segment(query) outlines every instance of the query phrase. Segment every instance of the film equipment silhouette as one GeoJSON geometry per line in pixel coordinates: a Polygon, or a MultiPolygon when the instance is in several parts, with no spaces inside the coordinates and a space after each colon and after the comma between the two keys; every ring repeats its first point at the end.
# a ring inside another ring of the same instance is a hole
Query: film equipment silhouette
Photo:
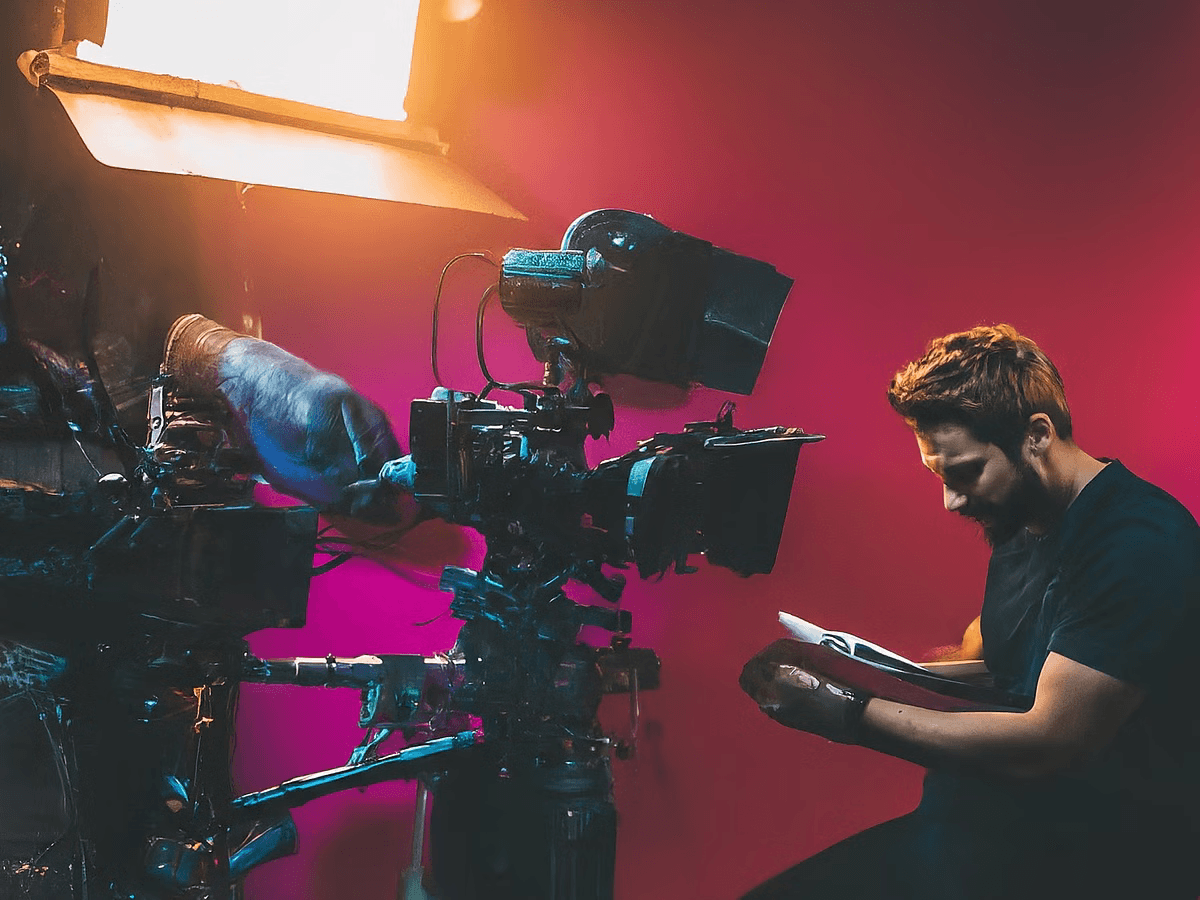
{"type": "MultiPolygon", "coordinates": [[[[51,868],[90,897],[235,897],[248,870],[293,851],[296,835],[289,809],[333,791],[396,778],[419,780],[415,853],[419,864],[427,790],[434,798],[430,839],[437,898],[611,898],[617,834],[610,757],[628,755],[629,745],[603,734],[596,712],[605,693],[628,693],[635,712],[638,692],[658,685],[659,659],[652,649],[631,646],[631,618],[618,605],[629,566],[643,578],[689,572],[692,553],[744,575],[769,572],[775,561],[800,447],[823,437],[785,426],[739,430],[727,403],[714,419],[650,438],[628,453],[589,468],[584,442],[608,433],[616,420],[610,397],[591,388],[605,375],[623,374],[680,386],[695,384],[745,394],[752,390],[792,281],[767,264],[731,253],[633,212],[601,209],[572,223],[557,251],[513,249],[499,262],[499,279],[480,300],[475,329],[485,387],[475,394],[441,387],[411,405],[410,454],[384,462],[376,477],[350,485],[333,507],[367,519],[385,517],[398,496],[411,494],[426,516],[477,529],[488,548],[480,571],[450,566],[440,576],[462,630],[453,648],[435,655],[259,659],[248,654],[244,637],[258,628],[302,626],[317,534],[316,509],[256,507],[249,494],[261,461],[231,438],[231,410],[216,398],[189,394],[168,364],[152,393],[148,446],[135,446],[115,427],[95,368],[53,370],[43,358],[31,365],[69,434],[86,434],[111,449],[122,464],[91,489],[69,493],[5,490],[3,613],[16,622],[36,602],[39,620],[70,618],[76,679],[57,709],[13,707],[11,716],[39,716],[37,796],[57,799],[62,813],[30,840],[46,842],[68,861],[51,868]],[[233,707],[241,681],[351,687],[361,690],[363,739],[345,767],[298,777],[266,790],[236,797],[229,772],[233,707]],[[506,384],[491,378],[483,352],[483,312],[495,295],[545,369],[541,381],[506,384]],[[606,647],[580,641],[583,626],[598,626],[612,635],[606,647]],[[505,407],[488,398],[497,389],[515,393],[521,404],[505,407]]],[[[251,366],[258,348],[268,357],[279,348],[255,341],[244,345],[251,366]]],[[[437,381],[437,305],[435,301],[432,364],[437,381]]]]}

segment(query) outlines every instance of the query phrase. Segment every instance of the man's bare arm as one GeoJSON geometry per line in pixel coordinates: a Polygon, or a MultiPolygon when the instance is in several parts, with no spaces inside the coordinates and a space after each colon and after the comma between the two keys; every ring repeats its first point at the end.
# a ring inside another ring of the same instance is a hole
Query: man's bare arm
{"type": "Polygon", "coordinates": [[[950,645],[935,647],[929,654],[929,662],[942,662],[972,660],[980,660],[984,659],[982,634],[979,615],[967,627],[960,645],[950,645]]]}
{"type": "Polygon", "coordinates": [[[1065,768],[1106,746],[1143,699],[1141,689],[1052,652],[1042,668],[1032,708],[1026,712],[939,712],[873,698],[867,705],[862,718],[863,744],[927,764],[965,765],[1017,777],[1034,777],[1065,768]]]}

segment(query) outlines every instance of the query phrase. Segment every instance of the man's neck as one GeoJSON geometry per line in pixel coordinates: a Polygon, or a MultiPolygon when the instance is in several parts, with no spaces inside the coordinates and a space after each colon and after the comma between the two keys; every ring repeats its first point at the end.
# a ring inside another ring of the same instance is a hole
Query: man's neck
{"type": "Polygon", "coordinates": [[[1044,514],[1026,525],[1027,530],[1034,535],[1044,534],[1056,525],[1085,487],[1108,464],[1091,456],[1073,443],[1060,443],[1049,452],[1046,462],[1045,477],[1048,504],[1044,514]]]}
{"type": "Polygon", "coordinates": [[[1074,501],[1086,486],[1108,463],[1095,458],[1086,453],[1076,445],[1072,444],[1063,449],[1072,455],[1070,477],[1068,483],[1069,500],[1067,506],[1074,501]]]}

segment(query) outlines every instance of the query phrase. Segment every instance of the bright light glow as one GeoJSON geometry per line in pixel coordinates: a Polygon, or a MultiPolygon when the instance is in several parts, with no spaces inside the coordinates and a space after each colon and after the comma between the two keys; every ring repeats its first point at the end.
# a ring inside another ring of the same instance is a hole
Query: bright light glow
{"type": "Polygon", "coordinates": [[[102,164],[129,169],[208,177],[231,181],[466,210],[523,220],[522,214],[437,152],[348,137],[247,118],[105,95],[95,92],[54,91],[94,157],[102,164]]]}
{"type": "Polygon", "coordinates": [[[449,22],[461,22],[469,20],[479,13],[482,7],[482,0],[445,0],[443,8],[443,17],[449,22]]]}
{"type": "Polygon", "coordinates": [[[78,57],[107,65],[237,87],[247,91],[378,118],[404,121],[403,103],[408,87],[419,0],[152,0],[109,0],[109,17],[104,47],[82,43],[78,57]]]}

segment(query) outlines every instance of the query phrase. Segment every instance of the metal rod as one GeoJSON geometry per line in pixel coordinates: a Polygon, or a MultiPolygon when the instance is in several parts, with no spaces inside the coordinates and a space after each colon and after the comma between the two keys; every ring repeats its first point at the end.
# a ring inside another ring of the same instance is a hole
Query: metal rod
{"type": "Polygon", "coordinates": [[[232,810],[261,812],[265,807],[294,808],[318,797],[352,787],[367,785],[393,779],[414,777],[428,760],[441,754],[473,747],[479,738],[475,731],[464,731],[452,736],[437,739],[405,749],[381,759],[362,764],[340,767],[288,780],[277,786],[236,798],[231,804],[232,810]]]}

